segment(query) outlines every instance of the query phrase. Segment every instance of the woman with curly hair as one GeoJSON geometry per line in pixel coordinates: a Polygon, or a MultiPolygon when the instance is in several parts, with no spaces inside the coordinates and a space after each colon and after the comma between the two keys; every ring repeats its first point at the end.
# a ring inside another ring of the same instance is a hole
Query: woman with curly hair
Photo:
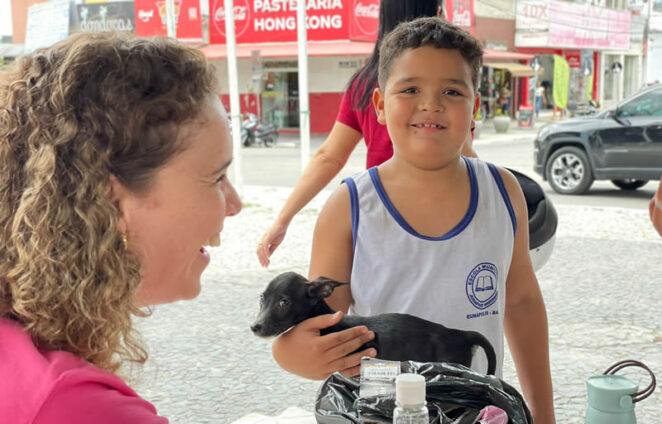
{"type": "Polygon", "coordinates": [[[219,245],[224,218],[240,212],[241,204],[226,174],[232,158],[228,123],[217,95],[214,70],[199,52],[167,39],[146,40],[118,34],[80,34],[23,58],[8,72],[0,75],[0,383],[0,416],[5,423],[166,423],[151,404],[140,398],[116,373],[124,361],[143,363],[148,357],[132,325],[132,317],[149,315],[142,307],[196,297],[200,293],[200,275],[211,260],[204,245],[219,245]]]}

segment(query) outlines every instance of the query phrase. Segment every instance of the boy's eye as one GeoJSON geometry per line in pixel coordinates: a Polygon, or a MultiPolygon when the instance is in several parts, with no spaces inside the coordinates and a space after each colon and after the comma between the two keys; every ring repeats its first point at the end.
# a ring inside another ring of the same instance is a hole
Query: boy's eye
{"type": "Polygon", "coordinates": [[[453,89],[448,89],[444,91],[444,94],[452,96],[460,96],[463,94],[453,89]]]}
{"type": "Polygon", "coordinates": [[[409,94],[414,94],[418,92],[417,88],[413,87],[408,87],[401,92],[409,94]]]}
{"type": "Polygon", "coordinates": [[[223,182],[225,180],[226,176],[226,174],[222,174],[216,181],[217,184],[223,182]]]}

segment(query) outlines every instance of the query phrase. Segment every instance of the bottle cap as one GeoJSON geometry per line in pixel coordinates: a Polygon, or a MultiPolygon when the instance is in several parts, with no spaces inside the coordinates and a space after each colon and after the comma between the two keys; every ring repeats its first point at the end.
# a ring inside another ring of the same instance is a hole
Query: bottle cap
{"type": "Polygon", "coordinates": [[[396,404],[400,406],[406,406],[425,405],[426,382],[424,377],[418,374],[404,373],[396,377],[396,404]]]}

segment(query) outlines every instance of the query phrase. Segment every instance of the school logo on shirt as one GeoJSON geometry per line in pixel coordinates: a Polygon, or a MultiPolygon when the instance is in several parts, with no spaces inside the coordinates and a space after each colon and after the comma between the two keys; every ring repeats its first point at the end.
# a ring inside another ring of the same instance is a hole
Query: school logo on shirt
{"type": "Polygon", "coordinates": [[[470,273],[466,281],[466,292],[469,300],[477,309],[484,309],[490,306],[496,301],[498,294],[497,288],[498,286],[498,269],[494,264],[487,262],[479,263],[470,273]]]}

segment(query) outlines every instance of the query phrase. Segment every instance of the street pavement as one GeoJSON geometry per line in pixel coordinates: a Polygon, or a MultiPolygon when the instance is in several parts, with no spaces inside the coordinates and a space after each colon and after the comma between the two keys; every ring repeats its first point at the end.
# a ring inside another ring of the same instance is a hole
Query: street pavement
{"type": "MultiPolygon", "coordinates": [[[[277,251],[268,270],[260,268],[254,252],[257,242],[285,200],[290,189],[268,186],[246,186],[242,195],[244,208],[238,216],[227,219],[220,247],[211,249],[212,262],[203,276],[203,289],[198,299],[155,307],[150,318],[135,320],[151,357],[143,367],[127,367],[122,369],[134,388],[173,423],[230,423],[251,412],[275,416],[291,405],[312,411],[319,382],[302,379],[282,371],[272,359],[270,341],[254,337],[248,327],[258,311],[258,296],[270,279],[281,272],[293,270],[306,274],[315,219],[329,192],[323,192],[294,219],[284,243],[277,251]]],[[[659,285],[662,272],[662,243],[650,224],[646,209],[558,205],[559,223],[554,254],[538,276],[548,311],[551,363],[558,423],[583,423],[586,406],[586,378],[603,372],[610,364],[623,359],[637,359],[646,363],[662,377],[662,290],[659,285]]],[[[658,389],[652,396],[635,407],[640,424],[659,423],[662,409],[662,390],[658,389]]],[[[507,352],[503,378],[519,388],[511,357],[507,352]]],[[[628,370],[625,375],[645,385],[649,382],[645,374],[628,370]]]]}

